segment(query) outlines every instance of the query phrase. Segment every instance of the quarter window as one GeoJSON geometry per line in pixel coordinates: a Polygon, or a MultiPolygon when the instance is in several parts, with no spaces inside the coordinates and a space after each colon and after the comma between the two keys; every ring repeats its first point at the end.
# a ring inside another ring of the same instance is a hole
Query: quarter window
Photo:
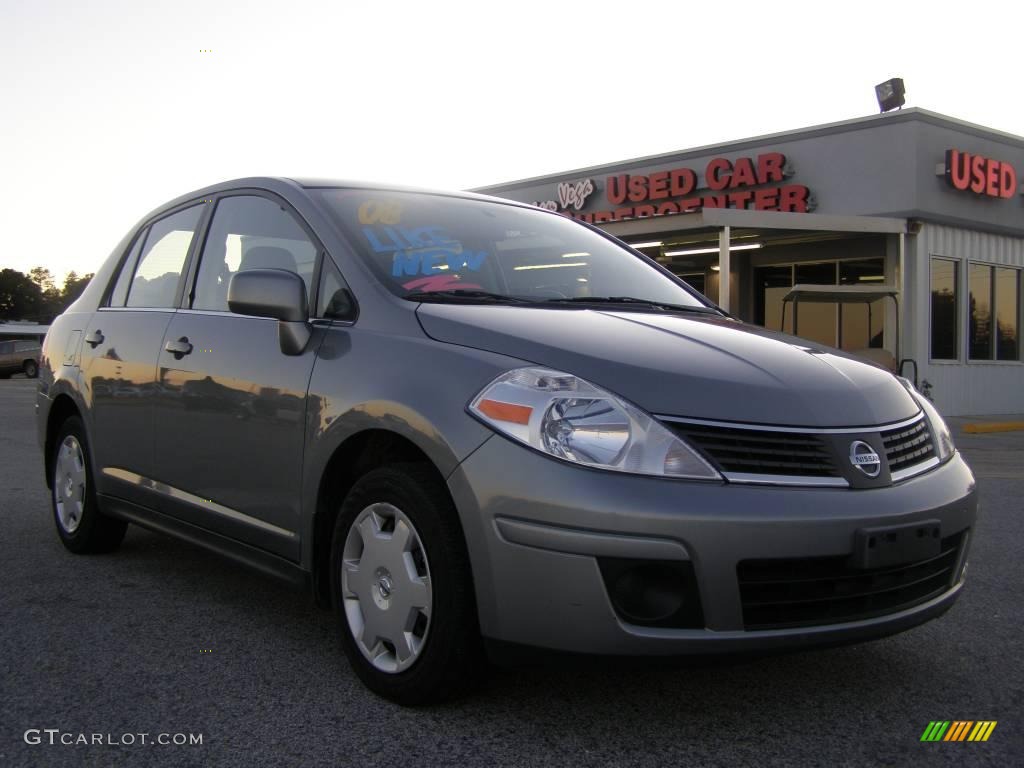
{"type": "Polygon", "coordinates": [[[342,320],[354,320],[355,310],[352,294],[340,273],[329,257],[324,257],[318,298],[317,317],[342,320]]]}
{"type": "Polygon", "coordinates": [[[958,289],[958,263],[952,260],[933,257],[931,261],[930,287],[931,319],[931,335],[930,358],[934,360],[958,360],[958,289]]]}
{"type": "Polygon", "coordinates": [[[171,215],[154,223],[151,227],[142,249],[142,254],[133,278],[126,302],[127,307],[173,307],[178,284],[202,210],[202,205],[196,205],[171,215]]]}
{"type": "Polygon", "coordinates": [[[227,296],[230,279],[236,272],[258,268],[284,269],[298,274],[305,282],[308,298],[318,249],[293,216],[279,204],[267,198],[255,196],[234,196],[221,199],[217,205],[201,259],[192,302],[193,309],[229,312],[227,296]]]}

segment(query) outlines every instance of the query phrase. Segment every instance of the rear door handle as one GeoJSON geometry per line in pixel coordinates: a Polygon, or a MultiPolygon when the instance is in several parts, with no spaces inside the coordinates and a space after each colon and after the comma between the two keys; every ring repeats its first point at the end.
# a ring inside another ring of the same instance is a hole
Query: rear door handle
{"type": "Polygon", "coordinates": [[[186,355],[190,354],[193,350],[193,346],[189,341],[187,337],[182,337],[178,340],[165,342],[165,351],[172,353],[179,360],[186,355]]]}
{"type": "Polygon", "coordinates": [[[97,329],[85,337],[85,342],[94,348],[103,342],[105,338],[101,331],[97,329]]]}

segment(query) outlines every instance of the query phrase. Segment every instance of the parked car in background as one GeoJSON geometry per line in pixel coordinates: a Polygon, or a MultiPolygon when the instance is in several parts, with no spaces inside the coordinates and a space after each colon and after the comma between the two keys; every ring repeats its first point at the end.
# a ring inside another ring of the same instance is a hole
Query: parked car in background
{"type": "Polygon", "coordinates": [[[527,646],[559,651],[648,656],[758,651],[860,641],[899,632],[943,614],[961,594],[977,504],[975,482],[939,413],[904,379],[840,351],[734,320],[656,262],[597,229],[532,206],[469,194],[424,192],[336,182],[254,178],[204,188],[156,209],[128,233],[77,301],[53,323],[44,345],[37,401],[38,429],[57,532],[67,549],[79,553],[115,550],[130,522],[178,536],[308,588],[339,616],[339,638],[356,673],[374,691],[408,705],[441,699],[477,680],[485,654],[527,646]]]}
{"type": "Polygon", "coordinates": [[[23,373],[30,378],[34,378],[38,375],[41,346],[38,341],[26,340],[0,340],[0,378],[7,378],[16,373],[23,373]]]}

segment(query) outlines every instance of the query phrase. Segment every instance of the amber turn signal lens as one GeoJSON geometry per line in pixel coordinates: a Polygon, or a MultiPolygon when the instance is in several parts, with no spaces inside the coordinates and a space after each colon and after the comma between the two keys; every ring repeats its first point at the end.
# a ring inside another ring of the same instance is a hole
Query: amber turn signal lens
{"type": "Polygon", "coordinates": [[[533,410],[532,408],[525,406],[488,399],[480,400],[477,408],[481,413],[494,420],[527,425],[533,410]]]}

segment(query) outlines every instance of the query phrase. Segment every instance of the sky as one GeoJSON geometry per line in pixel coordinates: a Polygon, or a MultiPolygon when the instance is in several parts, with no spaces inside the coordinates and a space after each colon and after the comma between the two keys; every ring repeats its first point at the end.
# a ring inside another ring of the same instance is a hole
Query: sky
{"type": "Polygon", "coordinates": [[[0,0],[0,216],[1,268],[48,267],[61,282],[67,271],[94,272],[138,219],[165,201],[213,182],[253,175],[328,177],[461,189],[877,114],[873,85],[897,76],[905,80],[908,104],[1024,136],[1024,105],[1019,96],[1021,65],[1017,40],[1024,9],[1012,2],[712,2],[478,2],[380,0],[370,3],[247,0],[243,2],[0,0]]]}

